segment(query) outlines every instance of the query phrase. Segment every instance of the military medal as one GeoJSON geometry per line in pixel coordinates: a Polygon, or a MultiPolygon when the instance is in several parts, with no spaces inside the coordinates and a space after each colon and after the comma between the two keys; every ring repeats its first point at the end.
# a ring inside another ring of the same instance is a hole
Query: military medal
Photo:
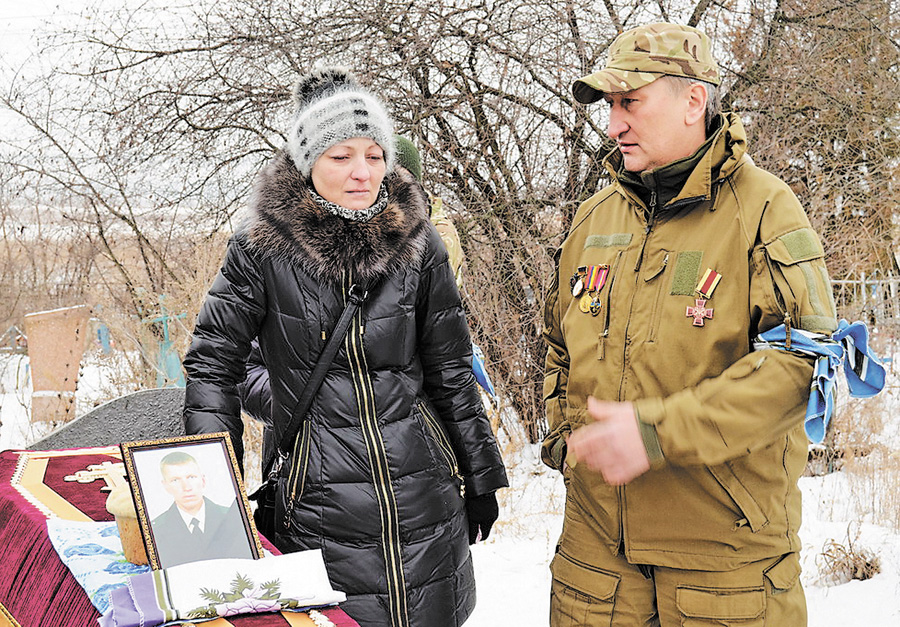
{"type": "Polygon", "coordinates": [[[610,271],[610,266],[606,264],[596,264],[592,265],[579,266],[576,271],[570,279],[572,297],[578,299],[578,307],[581,312],[595,316],[599,314],[602,308],[602,302],[600,298],[600,292],[605,285],[610,271]]]}
{"type": "Polygon", "coordinates": [[[706,307],[706,302],[711,298],[713,293],[722,277],[722,275],[711,269],[707,269],[703,276],[700,280],[695,290],[699,296],[695,301],[695,306],[686,306],[686,317],[693,318],[692,325],[699,327],[704,326],[704,319],[712,319],[714,309],[706,307]]]}
{"type": "Polygon", "coordinates": [[[578,308],[584,313],[590,313],[594,316],[598,315],[602,307],[602,302],[599,297],[600,292],[606,283],[610,269],[609,264],[594,264],[596,265],[580,266],[570,280],[572,294],[574,298],[579,298],[578,308]]]}
{"type": "Polygon", "coordinates": [[[591,304],[593,298],[590,293],[584,293],[581,297],[579,301],[579,309],[584,313],[589,313],[591,304]]]}
{"type": "Polygon", "coordinates": [[[695,299],[695,307],[688,306],[686,309],[686,317],[693,317],[693,326],[704,326],[704,319],[713,319],[713,309],[708,309],[705,307],[706,301],[705,299],[695,299]]]}
{"type": "Polygon", "coordinates": [[[572,293],[573,297],[577,297],[583,292],[584,286],[582,278],[580,277],[573,277],[572,286],[572,293]]]}
{"type": "Polygon", "coordinates": [[[600,265],[593,265],[588,267],[585,277],[585,289],[589,292],[599,292],[605,284],[609,271],[609,265],[605,264],[600,265]]]}
{"type": "Polygon", "coordinates": [[[587,266],[580,266],[570,279],[570,285],[573,297],[578,297],[583,292],[584,286],[583,277],[587,270],[587,266]]]}

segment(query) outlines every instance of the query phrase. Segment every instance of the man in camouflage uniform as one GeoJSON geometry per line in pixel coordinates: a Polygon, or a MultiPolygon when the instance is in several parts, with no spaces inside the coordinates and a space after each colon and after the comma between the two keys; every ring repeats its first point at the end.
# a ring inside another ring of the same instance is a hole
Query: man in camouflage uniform
{"type": "MultiPolygon", "coordinates": [[[[431,201],[431,209],[430,218],[447,249],[449,260],[458,288],[462,290],[462,268],[463,254],[458,231],[446,212],[441,197],[433,195],[426,190],[431,201]]],[[[404,137],[397,135],[395,139],[398,162],[412,174],[420,184],[423,180],[420,155],[414,143],[404,137]]]]}
{"type": "MultiPolygon", "coordinates": [[[[458,231],[446,211],[442,198],[427,191],[431,202],[430,219],[447,249],[449,262],[454,275],[457,287],[462,293],[463,287],[463,265],[464,257],[458,231]]],[[[473,370],[477,382],[482,389],[482,399],[485,410],[491,422],[492,428],[496,433],[500,419],[496,393],[486,368],[484,354],[480,347],[473,342],[473,370]]],[[[421,160],[417,149],[411,141],[399,135],[395,137],[398,162],[413,174],[418,181],[422,182],[421,160]]]]}
{"type": "Polygon", "coordinates": [[[438,232],[448,251],[450,265],[453,271],[457,286],[461,291],[463,286],[462,275],[462,268],[463,254],[457,229],[447,214],[441,197],[431,195],[431,221],[438,232]]]}
{"type": "Polygon", "coordinates": [[[606,67],[573,83],[573,94],[581,104],[605,100],[610,108],[608,134],[618,145],[604,160],[613,182],[581,205],[558,255],[558,268],[545,308],[545,338],[548,344],[544,391],[550,434],[542,445],[543,461],[563,473],[567,491],[564,526],[552,564],[551,626],[726,625],[803,627],[807,619],[798,558],[801,496],[797,484],[808,454],[803,422],[813,368],[812,359],[783,350],[752,351],[756,335],[780,324],[830,335],[837,323],[821,245],[796,197],[782,181],[755,166],[747,153],[746,134],[737,115],[719,113],[719,74],[705,33],[676,24],[651,24],[622,33],[611,45],[606,67]]]}

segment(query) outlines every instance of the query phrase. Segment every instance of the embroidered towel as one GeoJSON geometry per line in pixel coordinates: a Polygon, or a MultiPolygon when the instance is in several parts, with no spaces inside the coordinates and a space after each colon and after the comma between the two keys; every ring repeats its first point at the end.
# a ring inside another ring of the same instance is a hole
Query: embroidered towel
{"type": "Polygon", "coordinates": [[[95,608],[102,614],[109,609],[109,591],[125,585],[131,575],[150,571],[149,567],[132,564],[125,559],[116,523],[112,522],[82,522],[50,518],[47,522],[48,535],[53,546],[60,558],[87,594],[95,608]]]}
{"type": "Polygon", "coordinates": [[[196,622],[239,614],[300,610],[337,604],[346,600],[346,594],[332,589],[320,550],[311,550],[259,559],[220,559],[188,563],[131,577],[127,585],[110,592],[111,609],[98,620],[102,627],[151,627],[174,622],[196,622]]]}

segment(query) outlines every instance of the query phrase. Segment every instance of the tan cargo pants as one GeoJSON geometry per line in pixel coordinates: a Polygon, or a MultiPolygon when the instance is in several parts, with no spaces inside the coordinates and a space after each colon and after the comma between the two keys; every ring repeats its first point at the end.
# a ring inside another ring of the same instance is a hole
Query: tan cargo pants
{"type": "Polygon", "coordinates": [[[807,614],[805,596],[799,580],[800,571],[799,556],[793,553],[747,564],[735,570],[724,572],[695,571],[660,567],[639,567],[579,534],[578,523],[567,517],[560,547],[551,564],[552,582],[549,627],[807,627],[807,614]]]}

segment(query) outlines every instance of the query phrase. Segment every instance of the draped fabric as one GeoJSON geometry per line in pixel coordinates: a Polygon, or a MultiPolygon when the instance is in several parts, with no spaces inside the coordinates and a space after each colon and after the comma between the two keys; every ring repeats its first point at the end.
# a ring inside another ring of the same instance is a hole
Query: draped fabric
{"type": "MultiPolygon", "coordinates": [[[[96,624],[100,615],[88,596],[54,549],[47,532],[47,519],[52,518],[75,521],[110,521],[114,518],[105,509],[106,492],[100,490],[106,483],[101,477],[90,481],[88,467],[122,463],[118,446],[111,447],[54,451],[26,451],[8,450],[0,452],[0,610],[0,625],[79,627],[96,624]]],[[[237,616],[203,623],[210,627],[285,627],[314,624],[305,613],[286,612],[237,616]]],[[[321,611],[336,627],[360,627],[338,607],[321,611]]],[[[263,537],[263,547],[275,554],[279,552],[263,537]]]]}
{"type": "Polygon", "coordinates": [[[83,589],[97,610],[102,614],[109,609],[111,591],[115,588],[125,586],[131,576],[150,571],[150,566],[133,564],[126,559],[116,522],[91,522],[72,521],[56,518],[50,518],[46,521],[49,538],[57,554],[83,589]]]}
{"type": "Polygon", "coordinates": [[[331,588],[321,551],[313,550],[267,557],[260,559],[218,559],[186,563],[130,577],[127,584],[110,592],[111,608],[100,620],[101,627],[140,627],[178,622],[201,622],[214,617],[227,617],[243,614],[274,612],[283,609],[295,610],[330,606],[346,600],[346,595],[331,588]]]}
{"type": "Polygon", "coordinates": [[[0,545],[4,554],[0,564],[0,599],[11,618],[26,627],[41,625],[88,625],[99,616],[87,595],[56,554],[46,532],[46,519],[50,516],[67,516],[82,520],[110,520],[99,485],[66,482],[64,478],[91,464],[99,464],[105,461],[121,461],[110,456],[116,449],[107,449],[102,452],[82,455],[51,456],[46,453],[5,451],[0,454],[0,545]],[[90,498],[84,498],[88,492],[96,493],[90,498]]]}
{"type": "Polygon", "coordinates": [[[859,321],[850,323],[842,319],[836,331],[829,337],[792,328],[789,333],[784,324],[761,334],[754,343],[754,349],[777,349],[797,352],[815,357],[816,361],[804,425],[808,437],[814,443],[821,443],[824,439],[834,406],[834,388],[838,369],[842,369],[846,379],[850,396],[856,398],[869,398],[880,392],[885,385],[885,369],[880,360],[871,349],[868,340],[868,330],[865,323],[859,321]]]}

